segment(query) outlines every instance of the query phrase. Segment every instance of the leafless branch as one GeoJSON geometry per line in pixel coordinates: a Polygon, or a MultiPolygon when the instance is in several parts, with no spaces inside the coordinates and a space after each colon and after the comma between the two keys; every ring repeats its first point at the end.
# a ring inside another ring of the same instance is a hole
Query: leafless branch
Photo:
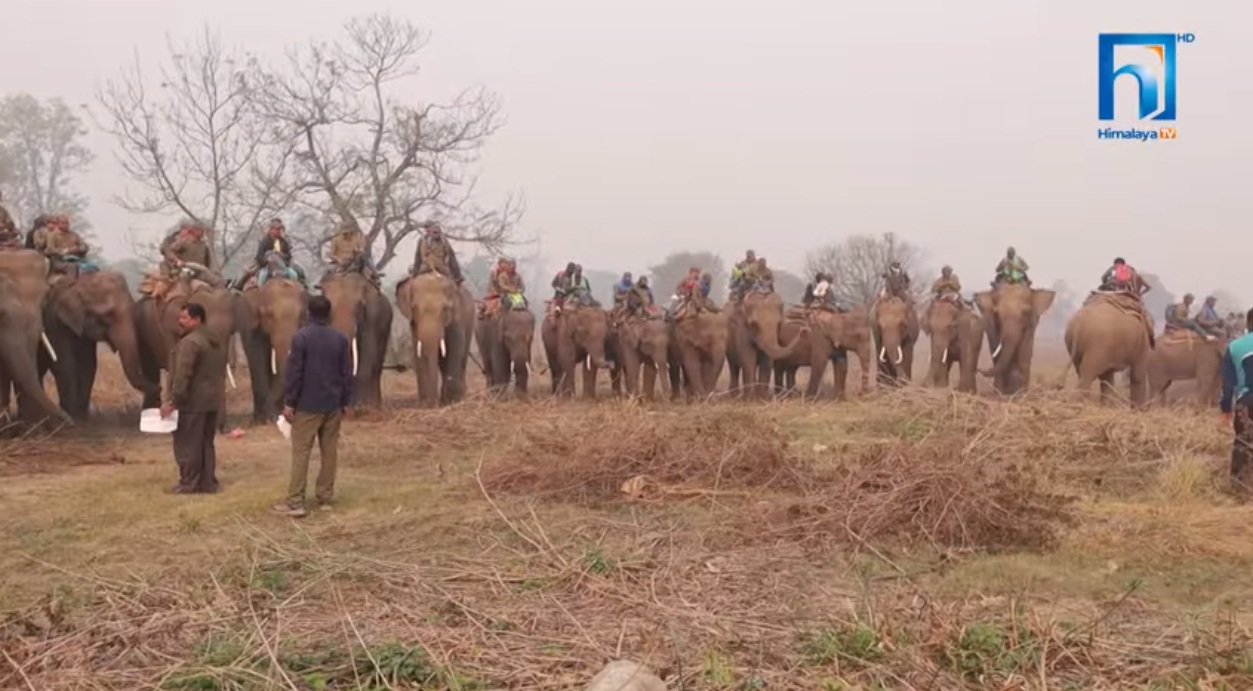
{"type": "Polygon", "coordinates": [[[899,261],[903,269],[910,274],[912,291],[916,300],[920,300],[926,293],[930,277],[921,275],[923,254],[920,248],[889,233],[880,236],[854,235],[839,243],[825,246],[809,253],[806,260],[806,272],[809,279],[821,271],[833,277],[833,285],[837,299],[846,304],[857,305],[871,303],[884,287],[882,276],[892,261],[899,261]]]}
{"type": "Polygon", "coordinates": [[[75,229],[82,233],[88,226],[86,219],[81,216],[87,205],[87,198],[72,189],[72,178],[87,169],[94,159],[93,153],[81,143],[81,137],[86,134],[81,118],[61,99],[53,99],[43,102],[28,94],[14,94],[0,100],[0,181],[8,194],[6,202],[18,225],[26,227],[36,216],[47,213],[62,213],[73,217],[75,229]]]}

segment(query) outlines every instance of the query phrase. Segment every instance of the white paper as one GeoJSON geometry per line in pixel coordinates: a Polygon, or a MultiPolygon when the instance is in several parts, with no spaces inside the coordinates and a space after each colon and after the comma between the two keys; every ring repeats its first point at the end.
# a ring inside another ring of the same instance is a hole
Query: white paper
{"type": "Polygon", "coordinates": [[[291,436],[291,426],[284,416],[279,415],[276,422],[278,429],[286,440],[290,440],[291,436]]]}
{"type": "Polygon", "coordinates": [[[159,408],[142,409],[140,419],[140,431],[145,433],[160,434],[169,434],[174,432],[177,427],[178,421],[178,411],[173,411],[168,419],[161,419],[159,408]]]}

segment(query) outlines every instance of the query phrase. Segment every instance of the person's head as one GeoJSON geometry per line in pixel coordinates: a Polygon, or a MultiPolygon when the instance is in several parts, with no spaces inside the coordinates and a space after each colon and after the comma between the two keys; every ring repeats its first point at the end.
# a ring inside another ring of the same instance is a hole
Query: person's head
{"type": "Polygon", "coordinates": [[[308,308],[308,313],[310,320],[323,323],[329,320],[331,311],[331,304],[328,298],[323,295],[317,295],[309,297],[308,308]]]}
{"type": "Polygon", "coordinates": [[[1006,255],[1009,258],[1014,258],[1016,255],[1016,251],[1014,247],[1011,246],[1007,248],[1006,255]]]}
{"type": "Polygon", "coordinates": [[[1210,308],[1214,308],[1216,305],[1216,297],[1211,295],[1206,297],[1204,303],[1206,307],[1210,308]]]}
{"type": "Polygon", "coordinates": [[[755,262],[756,258],[755,251],[753,250],[746,251],[745,260],[748,262],[755,262]]]}
{"type": "Polygon", "coordinates": [[[631,283],[633,279],[631,272],[623,272],[621,280],[625,285],[631,283]]]}
{"type": "Polygon", "coordinates": [[[894,273],[898,273],[901,269],[901,265],[899,261],[894,260],[890,263],[889,270],[894,273]]]}
{"type": "Polygon", "coordinates": [[[278,238],[284,233],[284,225],[281,219],[276,217],[270,220],[267,232],[270,238],[278,238]]]}
{"type": "Polygon", "coordinates": [[[947,266],[942,267],[942,276],[947,277],[951,276],[952,270],[951,266],[947,266]]]}
{"type": "Polygon", "coordinates": [[[1126,264],[1125,259],[1121,257],[1114,258],[1113,264],[1116,266],[1123,266],[1126,264]]]}
{"type": "Polygon", "coordinates": [[[648,280],[647,276],[641,276],[638,280],[637,285],[643,288],[648,288],[648,280]]]}
{"type": "Polygon", "coordinates": [[[1194,300],[1194,294],[1188,293],[1183,296],[1183,303],[1186,305],[1191,305],[1194,300]]]}
{"type": "Polygon", "coordinates": [[[41,214],[34,219],[32,226],[32,231],[37,230],[46,226],[49,224],[50,217],[45,214],[41,214]]]}
{"type": "Polygon", "coordinates": [[[434,221],[428,221],[423,224],[422,228],[424,229],[426,236],[432,239],[439,239],[442,234],[442,230],[439,224],[434,221]]]}
{"type": "Polygon", "coordinates": [[[178,325],[185,331],[191,331],[203,324],[206,318],[206,312],[204,306],[198,303],[187,303],[180,312],[178,318],[178,325]]]}
{"type": "Polygon", "coordinates": [[[1245,319],[1245,323],[1247,331],[1253,332],[1253,309],[1250,309],[1246,314],[1245,319]]]}
{"type": "Polygon", "coordinates": [[[573,262],[568,262],[565,269],[565,273],[572,275],[576,270],[576,264],[573,262]]]}
{"type": "Polygon", "coordinates": [[[690,267],[688,273],[689,278],[698,279],[700,275],[700,269],[697,267],[690,267]]]}
{"type": "Polygon", "coordinates": [[[710,272],[705,272],[701,274],[701,281],[708,283],[712,282],[712,276],[710,272]]]}
{"type": "Polygon", "coordinates": [[[574,267],[574,271],[576,275],[581,275],[583,270],[583,267],[579,264],[575,264],[574,267]]]}

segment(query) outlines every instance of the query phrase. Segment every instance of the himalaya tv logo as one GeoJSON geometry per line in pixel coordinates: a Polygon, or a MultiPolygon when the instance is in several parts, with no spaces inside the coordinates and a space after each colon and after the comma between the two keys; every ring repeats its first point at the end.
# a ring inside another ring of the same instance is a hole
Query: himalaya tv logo
{"type": "Polygon", "coordinates": [[[1098,130],[1098,139],[1144,142],[1177,138],[1177,129],[1172,122],[1176,120],[1177,104],[1177,69],[1176,50],[1178,44],[1190,44],[1197,39],[1192,33],[1168,34],[1109,34],[1099,34],[1098,67],[1098,116],[1101,121],[1116,121],[1116,111],[1126,115],[1127,105],[1134,105],[1135,120],[1142,123],[1146,121],[1171,121],[1173,125],[1153,128],[1127,127],[1107,127],[1098,130]],[[1115,84],[1130,81],[1119,77],[1130,77],[1137,88],[1135,101],[1131,104],[1123,104],[1122,109],[1116,109],[1115,84]]]}

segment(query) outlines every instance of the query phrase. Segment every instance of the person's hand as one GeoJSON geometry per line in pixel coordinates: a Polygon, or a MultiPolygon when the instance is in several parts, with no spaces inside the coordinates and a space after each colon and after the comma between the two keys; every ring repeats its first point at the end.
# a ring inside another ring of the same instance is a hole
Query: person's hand
{"type": "Polygon", "coordinates": [[[174,411],[174,406],[170,403],[166,403],[161,405],[160,410],[160,415],[161,419],[167,419],[171,416],[174,411]]]}
{"type": "Polygon", "coordinates": [[[1221,413],[1225,424],[1230,425],[1232,422],[1232,413],[1228,412],[1221,413]]]}
{"type": "Polygon", "coordinates": [[[282,413],[283,418],[287,420],[289,423],[292,421],[294,414],[294,410],[292,406],[284,406],[282,413]]]}

